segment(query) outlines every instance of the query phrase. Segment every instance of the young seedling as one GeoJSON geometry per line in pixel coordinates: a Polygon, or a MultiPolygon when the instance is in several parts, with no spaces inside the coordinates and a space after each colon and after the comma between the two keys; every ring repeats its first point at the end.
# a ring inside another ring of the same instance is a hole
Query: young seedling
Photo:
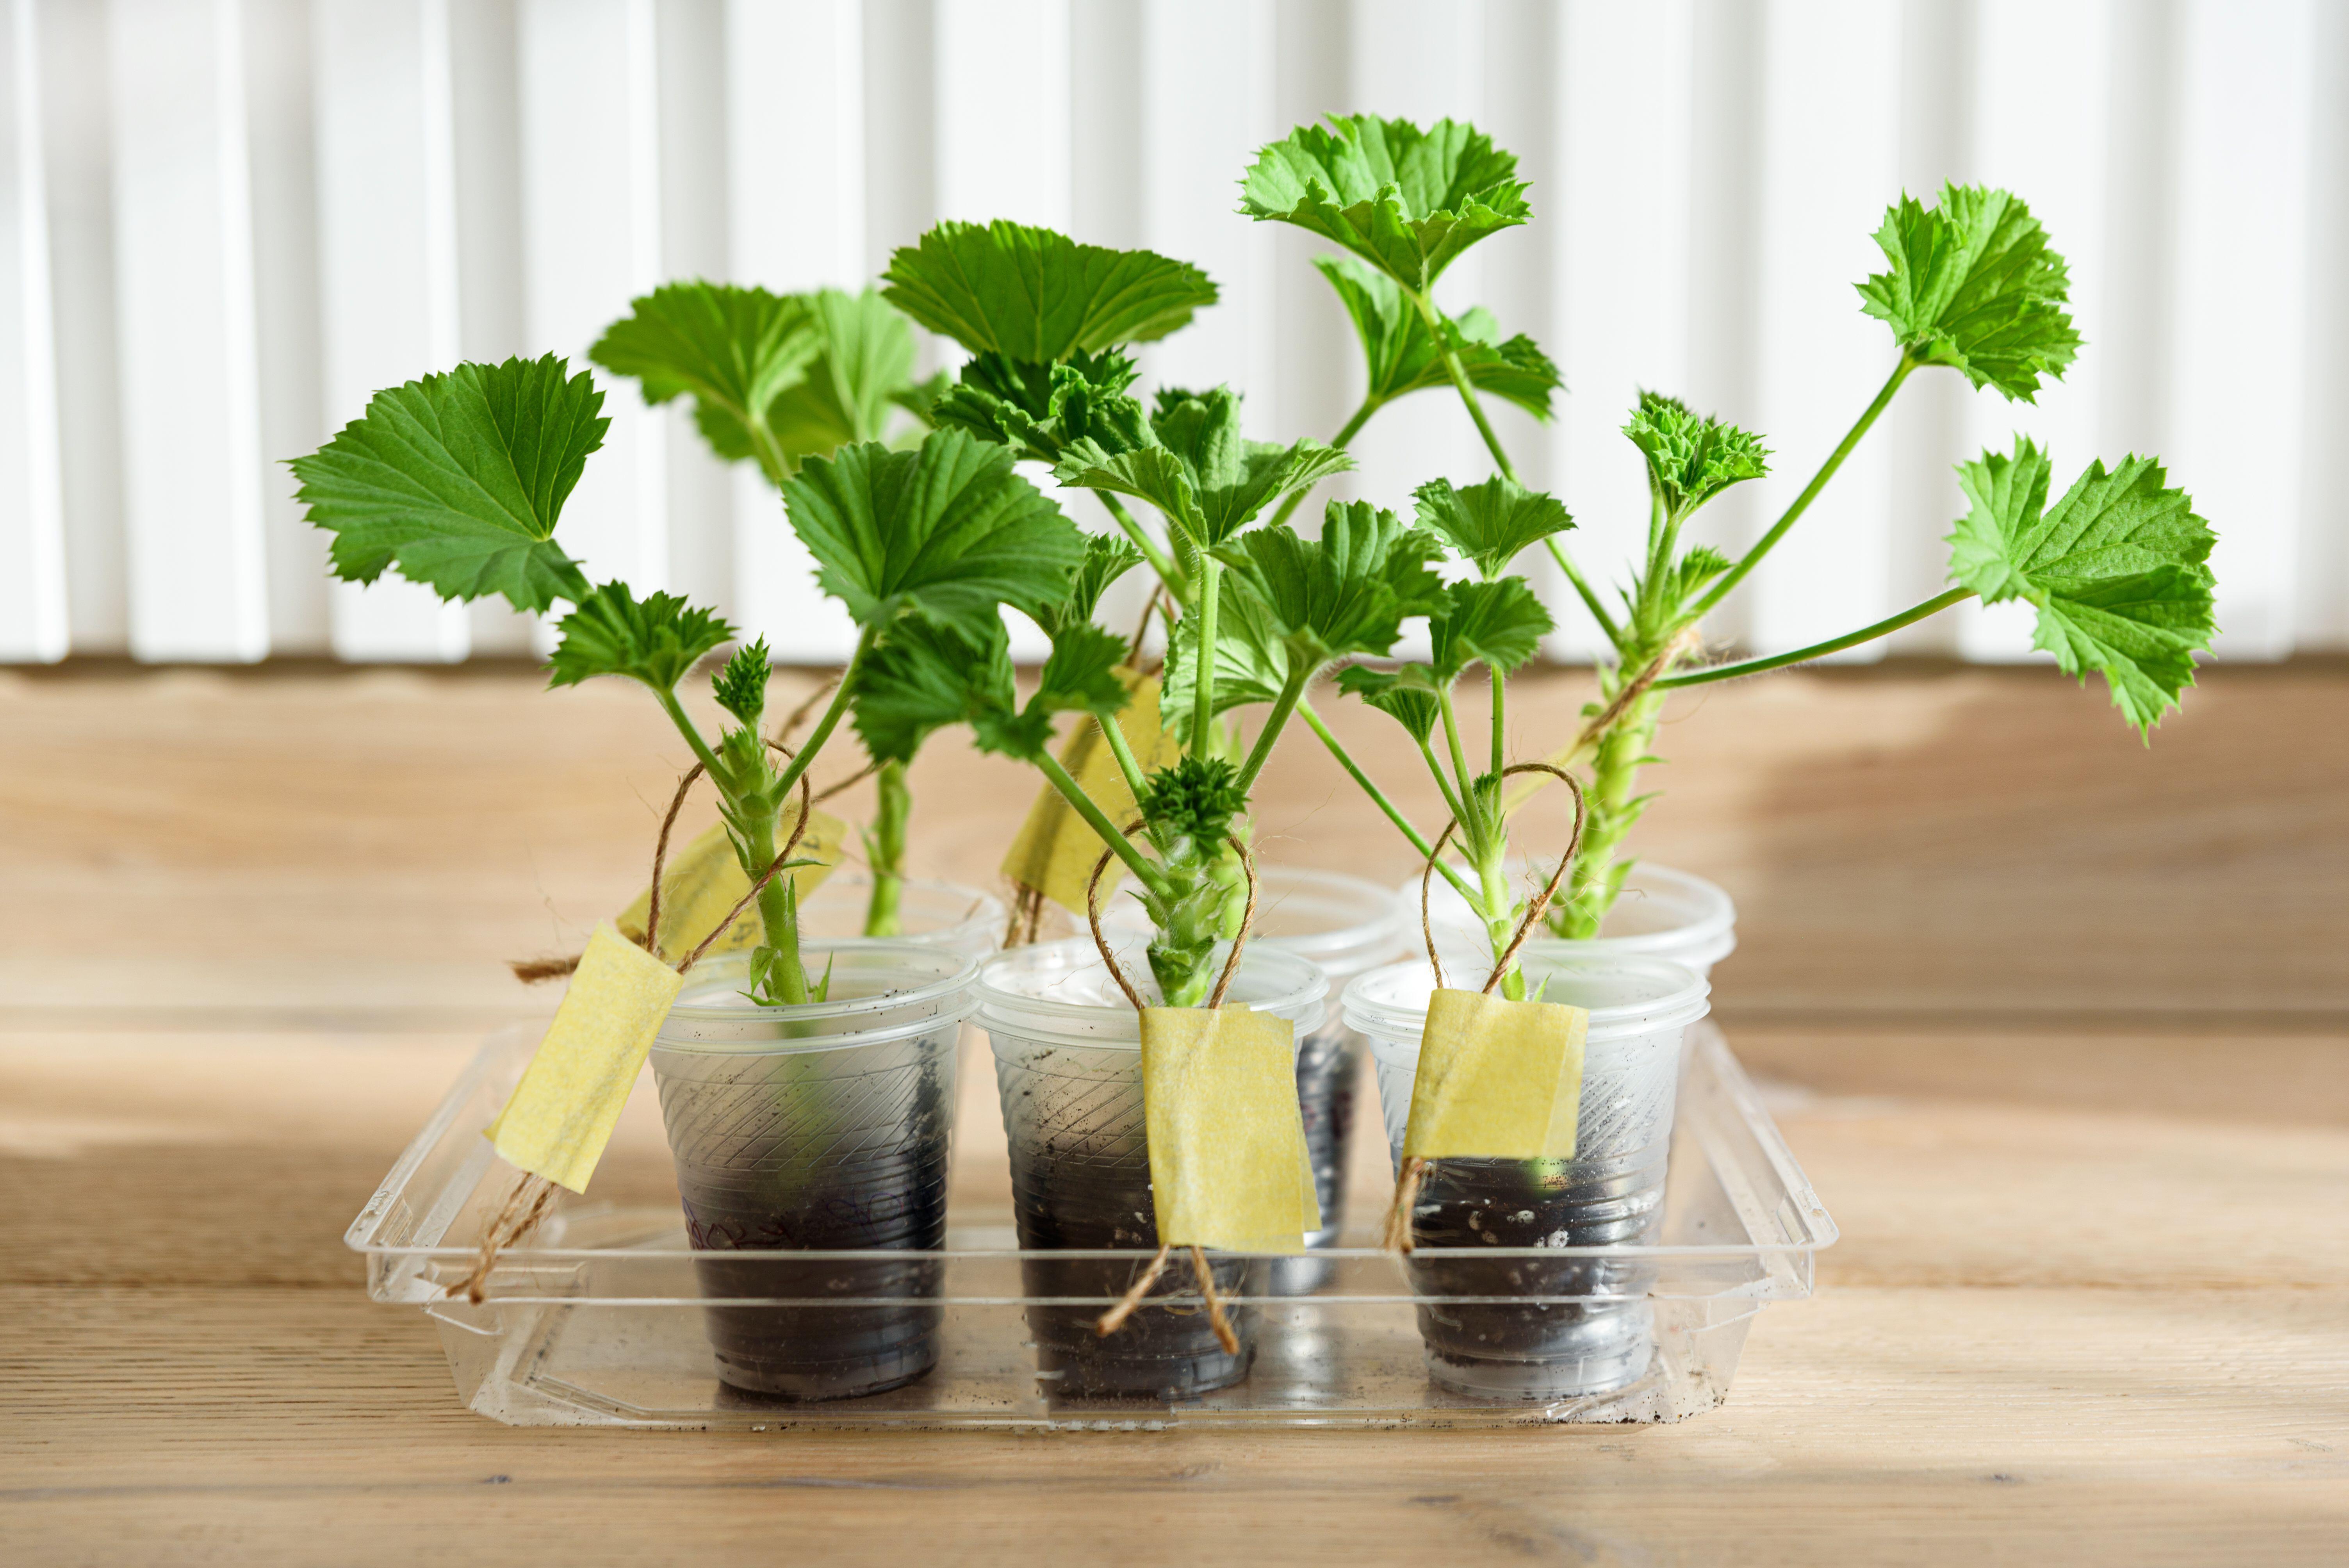
{"type": "MultiPolygon", "coordinates": [[[[1971,510],[1951,538],[1951,590],[1872,624],[1788,654],[1701,667],[1702,623],[1797,522],[1914,373],[1938,365],[2023,402],[2070,365],[2080,343],[2065,310],[2067,271],[2023,201],[2004,191],[1949,186],[1931,208],[1904,197],[1875,236],[1889,266],[1859,285],[1863,308],[1892,329],[1898,356],[1883,387],[1783,513],[1738,557],[1683,540],[1688,521],[1728,487],[1765,474],[1769,453],[1755,436],[1659,394],[1642,394],[1624,430],[1647,463],[1651,500],[1646,545],[1612,607],[1564,548],[1565,517],[1517,542],[1495,533],[1495,548],[1545,544],[1613,651],[1582,732],[1550,762],[1587,769],[1589,820],[1568,889],[1548,917],[1557,935],[1594,936],[1630,869],[1619,848],[1651,798],[1637,791],[1668,690],[1795,665],[1881,637],[1969,598],[2029,601],[2040,613],[2035,642],[2072,675],[2103,672],[2124,717],[2146,733],[2193,680],[2193,657],[2213,636],[2209,530],[2153,459],[2130,457],[2113,471],[2095,462],[2051,509],[2048,459],[2028,441],[1960,467],[1971,510]]],[[[1367,395],[1336,439],[1341,448],[1392,395],[1444,378],[1454,389],[1499,469],[1479,507],[1548,517],[1556,503],[1526,491],[1479,399],[1480,388],[1545,414],[1556,373],[1532,344],[1443,317],[1431,298],[1435,279],[1467,246],[1531,218],[1513,157],[1468,127],[1354,118],[1301,129],[1263,150],[1244,179],[1244,213],[1309,228],[1353,253],[1316,259],[1355,321],[1365,360],[1367,395]]],[[[1500,841],[1494,831],[1537,785],[1510,792],[1478,823],[1479,797],[1455,746],[1446,790],[1477,885],[1469,901],[1497,941],[1512,925],[1485,870],[1500,841]]],[[[1345,683],[1427,737],[1448,712],[1433,698],[1459,672],[1442,657],[1395,676],[1350,672],[1345,683]]],[[[1461,504],[1475,490],[1438,482],[1420,490],[1421,521],[1472,560],[1480,547],[1458,535],[1461,504]]],[[[1423,853],[1428,844],[1376,790],[1308,707],[1303,711],[1339,759],[1423,853]]],[[[1502,672],[1492,663],[1497,773],[1502,672]]]]}
{"type": "MultiPolygon", "coordinates": [[[[826,457],[851,443],[883,442],[905,427],[921,428],[939,385],[914,381],[914,341],[905,319],[870,289],[855,295],[833,289],[781,296],[763,289],[693,281],[667,284],[631,303],[631,314],[610,326],[590,351],[590,358],[610,372],[633,377],[650,405],[690,396],[697,426],[715,454],[729,461],[750,460],[780,490],[809,458],[826,457]]],[[[897,935],[911,798],[906,758],[873,758],[876,797],[874,819],[862,834],[872,881],[864,930],[868,936],[897,935]]]]}
{"type": "MultiPolygon", "coordinates": [[[[744,875],[755,882],[775,863],[795,789],[844,717],[865,661],[892,636],[997,626],[999,603],[1036,612],[1063,598],[1082,543],[1054,505],[1012,474],[1009,455],[957,433],[936,438],[915,453],[860,443],[828,459],[803,458],[783,487],[790,521],[819,564],[818,582],[845,604],[859,631],[846,676],[797,752],[789,754],[760,734],[770,664],[763,640],[739,650],[717,678],[714,696],[733,722],[709,738],[686,712],[677,689],[698,661],[736,635],[721,617],[666,593],[637,596],[622,582],[594,585],[554,541],[562,507],[607,428],[591,377],[554,357],[469,365],[377,394],[365,414],[316,453],[294,463],[312,521],[336,534],[331,557],[338,575],[366,583],[392,569],[455,600],[501,593],[520,609],[543,613],[568,602],[550,668],[554,686],[618,674],[649,688],[717,789],[725,827],[744,875]]],[[[781,1006],[821,998],[824,986],[802,963],[794,882],[787,875],[769,880],[757,899],[762,938],[750,959],[753,1000],[781,1006]]]]}
{"type": "Polygon", "coordinates": [[[1041,620],[1053,645],[1036,696],[1018,705],[1001,639],[899,646],[875,672],[876,688],[927,694],[918,712],[890,707],[874,715],[897,747],[945,723],[969,722],[980,746],[1032,764],[1124,863],[1154,926],[1148,962],[1168,1006],[1196,1006],[1209,990],[1213,944],[1234,934],[1239,878],[1227,844],[1245,821],[1250,792],[1309,683],[1338,659],[1391,651],[1407,615],[1426,613],[1438,585],[1423,564],[1433,550],[1391,514],[1367,507],[1333,509],[1319,541],[1305,541],[1285,526],[1256,527],[1270,510],[1350,464],[1342,454],[1312,440],[1282,446],[1245,439],[1236,391],[1163,389],[1144,414],[1124,346],[1178,328],[1216,293],[1197,269],[1157,255],[1081,245],[1054,232],[1002,223],[943,225],[892,259],[889,296],[920,323],[956,337],[975,356],[936,405],[936,419],[1051,467],[1061,485],[1094,490],[1125,535],[1122,545],[1097,541],[1071,600],[1041,620]],[[1146,773],[1112,718],[1129,696],[1114,668],[1127,656],[1123,640],[1091,624],[1093,598],[1137,560],[1148,561],[1176,613],[1162,703],[1181,755],[1146,773]],[[1137,809],[1135,823],[1116,823],[1050,751],[1050,716],[1078,710],[1099,723],[1137,809]],[[1250,745],[1222,722],[1227,710],[1248,702],[1271,706],[1250,745]],[[1128,501],[1156,513],[1160,532],[1143,525],[1128,501]]]}

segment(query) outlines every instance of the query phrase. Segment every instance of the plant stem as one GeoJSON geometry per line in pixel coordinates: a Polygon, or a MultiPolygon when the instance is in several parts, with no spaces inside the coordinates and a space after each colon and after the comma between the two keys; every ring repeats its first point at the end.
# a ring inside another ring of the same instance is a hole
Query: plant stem
{"type": "Polygon", "coordinates": [[[862,629],[850,659],[842,671],[835,692],[820,720],[781,773],[776,787],[778,800],[784,799],[818,755],[846,712],[855,686],[854,676],[874,644],[875,634],[870,627],[862,629]]]}
{"type": "Polygon", "coordinates": [[[1500,474],[1513,484],[1517,482],[1514,468],[1485,413],[1479,398],[1444,331],[1440,316],[1427,294],[1421,291],[1411,291],[1411,295],[1427,326],[1452,382],[1495,462],[1500,474]]]}
{"type": "Polygon", "coordinates": [[[1095,720],[1132,795],[1138,801],[1144,792],[1146,782],[1139,764],[1114,715],[1105,717],[1096,716],[1095,720]]]}
{"type": "Polygon", "coordinates": [[[1490,773],[1497,789],[1506,763],[1505,727],[1505,682],[1502,671],[1488,665],[1491,692],[1491,723],[1490,773]]]}
{"type": "MultiPolygon", "coordinates": [[[[1330,443],[1334,449],[1344,450],[1351,440],[1383,404],[1383,400],[1367,396],[1330,443]]],[[[1309,486],[1290,493],[1272,520],[1272,526],[1278,526],[1287,521],[1315,487],[1309,486]]]]}
{"type": "Polygon", "coordinates": [[[893,937],[900,934],[904,860],[911,799],[903,761],[882,762],[876,769],[876,806],[874,825],[865,836],[872,884],[863,934],[870,937],[893,937]]]}
{"type": "Polygon", "coordinates": [[[1417,738],[1423,758],[1438,786],[1450,814],[1464,831],[1468,825],[1467,811],[1446,776],[1430,741],[1423,736],[1417,738]]]}
{"type": "MultiPolygon", "coordinates": [[[[1297,712],[1351,778],[1425,861],[1434,858],[1433,847],[1366,774],[1308,702],[1300,700],[1297,712]]],[[[1473,898],[1468,883],[1448,862],[1438,860],[1435,868],[1465,898],[1473,898]]]]}
{"type": "Polygon", "coordinates": [[[1164,898],[1169,890],[1164,872],[1140,852],[1099,808],[1048,750],[1036,757],[1038,769],[1112,851],[1154,895],[1164,898]]]}
{"type": "Polygon", "coordinates": [[[1687,615],[1690,621],[1700,619],[1741,583],[1803,514],[1889,406],[1917,364],[1904,353],[1879,393],[1795,499],[1764,535],[1711,589],[1687,615]]]}
{"type": "Polygon", "coordinates": [[[1093,490],[1121,529],[1143,553],[1146,562],[1180,602],[1183,580],[1173,559],[1149,536],[1148,532],[1114,495],[1107,490],[1093,490]]]}
{"type": "Polygon", "coordinates": [[[1796,650],[1729,665],[1717,665],[1661,678],[1654,683],[1655,688],[1675,688],[1743,677],[1800,664],[1881,637],[1974,596],[1972,589],[1954,588],[1877,623],[1832,639],[1796,650]]]}
{"type": "Polygon", "coordinates": [[[656,694],[661,705],[721,795],[729,795],[734,781],[730,772],[710,748],[672,690],[656,687],[656,694]]]}
{"type": "Polygon", "coordinates": [[[1555,537],[1551,536],[1544,541],[1553,558],[1564,573],[1612,645],[1619,648],[1622,641],[1621,632],[1596,593],[1555,537]]]}
{"type": "Polygon", "coordinates": [[[1472,776],[1467,769],[1450,692],[1446,689],[1438,692],[1438,703],[1458,790],[1462,830],[1473,836],[1480,834],[1481,816],[1477,811],[1472,776]]]}
{"type": "Polygon", "coordinates": [[[1246,795],[1270,756],[1274,743],[1299,702],[1313,671],[1293,672],[1285,683],[1262,727],[1257,739],[1243,765],[1237,779],[1237,788],[1246,795]]]}
{"type": "Polygon", "coordinates": [[[1214,716],[1214,676],[1216,644],[1220,565],[1204,551],[1199,552],[1197,611],[1199,621],[1194,675],[1194,705],[1191,750],[1196,755],[1206,755],[1207,738],[1214,716]]]}

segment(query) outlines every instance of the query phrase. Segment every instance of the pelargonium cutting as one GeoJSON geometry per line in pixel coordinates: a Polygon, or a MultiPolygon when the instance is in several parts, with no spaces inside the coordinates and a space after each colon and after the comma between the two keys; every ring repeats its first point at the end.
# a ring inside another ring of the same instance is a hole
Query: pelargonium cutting
{"type": "MultiPolygon", "coordinates": [[[[1550,930],[1589,937],[1623,886],[1625,838],[1651,798],[1638,789],[1669,691],[1797,664],[1881,636],[1969,598],[2033,604],[2039,644],[2070,674],[2103,673],[2126,720],[2147,732],[2178,698],[2212,635],[2211,531],[2151,458],[2093,464],[2059,495],[2050,457],[2027,439],[1962,464],[1948,592],[1845,635],[1768,657],[1721,663],[1708,655],[1703,624],[1788,534],[1913,376],[1940,368],[2025,403],[2075,356],[2064,265],[2024,203],[2008,192],[1961,186],[1893,205],[1878,237],[1886,269],[1858,284],[1861,307],[1893,334],[1888,379],[1782,514],[1742,552],[1692,537],[1708,503],[1770,469],[1767,437],[1642,392],[1623,429],[1650,481],[1646,545],[1609,592],[1572,555],[1568,506],[1524,484],[1484,406],[1493,397],[1548,418],[1561,379],[1541,347],[1475,308],[1447,314],[1433,294],[1448,266],[1534,215],[1515,157],[1470,126],[1355,117],[1300,129],[1261,151],[1241,179],[1242,215],[1305,228],[1338,249],[1315,260],[1353,325],[1364,368],[1361,401],[1330,439],[1249,440],[1234,387],[1138,388],[1133,347],[1182,329],[1218,294],[1194,265],[1010,222],[940,224],[894,255],[877,291],[789,295],[710,282],[674,283],[634,302],[589,355],[655,404],[689,397],[697,427],[719,457],[755,463],[857,634],[839,683],[802,741],[764,735],[767,648],[752,641],[719,669],[712,694],[730,722],[706,735],[678,695],[699,663],[737,637],[715,611],[616,582],[595,583],[554,540],[562,507],[606,428],[594,378],[554,357],[461,366],[378,393],[365,415],[295,468],[339,576],[367,583],[391,570],[452,600],[500,596],[530,614],[562,612],[553,684],[620,674],[648,686],[714,784],[737,861],[753,878],[779,854],[802,778],[847,722],[877,777],[867,934],[894,934],[911,812],[905,769],[931,734],[966,726],[978,749],[1031,766],[1120,861],[1151,921],[1151,976],[1172,1006],[1205,998],[1216,943],[1234,937],[1252,793],[1292,720],[1302,720],[1411,846],[1466,900],[1499,954],[1525,913],[1506,872],[1515,810],[1506,687],[1556,624],[1518,562],[1546,550],[1610,652],[1579,731],[1541,748],[1583,783],[1588,826],[1550,930]],[[1328,501],[1309,531],[1290,521],[1381,409],[1405,396],[1450,392],[1479,434],[1494,472],[1427,478],[1409,497],[1328,501]],[[1335,685],[1402,725],[1455,825],[1453,854],[1406,816],[1315,709],[1316,683],[1335,685]],[[1160,702],[1173,760],[1145,760],[1115,721],[1143,676],[1144,639],[1097,624],[1107,588],[1145,569],[1167,627],[1160,702]],[[1121,798],[1097,799],[1060,758],[1069,719],[1094,726],[1115,761],[1121,798]],[[1040,627],[1050,651],[1024,695],[1003,608],[1040,627]],[[966,351],[957,371],[917,382],[913,325],[966,351]],[[1117,531],[1088,536],[1042,485],[1096,495],[1117,531]],[[1490,692],[1487,734],[1464,735],[1453,694],[1479,669],[1490,692]],[[1426,655],[1397,662],[1407,628],[1424,621],[1426,655]]],[[[793,881],[778,877],[761,896],[753,992],[777,1005],[822,994],[801,961],[793,881]]]]}

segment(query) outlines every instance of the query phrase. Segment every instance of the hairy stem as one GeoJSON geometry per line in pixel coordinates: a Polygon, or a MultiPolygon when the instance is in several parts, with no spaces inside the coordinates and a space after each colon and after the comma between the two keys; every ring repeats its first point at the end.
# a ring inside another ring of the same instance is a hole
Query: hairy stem
{"type": "MultiPolygon", "coordinates": [[[[1330,730],[1309,703],[1300,701],[1297,713],[1323,743],[1334,758],[1424,861],[1433,858],[1435,851],[1430,842],[1367,775],[1330,730]]],[[[1447,861],[1438,861],[1435,868],[1465,899],[1475,897],[1467,882],[1447,861]]]]}
{"type": "Polygon", "coordinates": [[[1611,645],[1620,648],[1622,641],[1622,633],[1597,593],[1584,577],[1556,537],[1552,536],[1543,541],[1554,560],[1565,573],[1611,645]]]}
{"type": "Polygon", "coordinates": [[[1879,638],[1974,596],[1972,589],[1954,588],[1866,627],[1801,649],[1728,665],[1712,666],[1659,679],[1654,685],[1661,688],[1673,688],[1740,678],[1800,664],[1879,638]]]}
{"type": "MultiPolygon", "coordinates": [[[[1618,864],[1615,852],[1640,813],[1641,803],[1635,792],[1640,767],[1650,752],[1664,698],[1652,686],[1627,706],[1619,718],[1599,737],[1592,762],[1590,784],[1586,793],[1588,818],[1566,892],[1548,918],[1551,931],[1569,939],[1595,937],[1629,867],[1618,864]]],[[[1617,682],[1630,678],[1624,665],[1614,671],[1617,682]]]]}
{"type": "Polygon", "coordinates": [[[1115,495],[1106,490],[1094,490],[1095,494],[1121,529],[1141,552],[1148,564],[1180,603],[1186,581],[1170,554],[1160,547],[1115,495]]]}
{"type": "Polygon", "coordinates": [[[894,760],[881,763],[875,772],[876,803],[874,820],[865,836],[872,882],[864,930],[867,937],[894,937],[900,934],[904,860],[911,801],[904,762],[894,760]]]}
{"type": "Polygon", "coordinates": [[[1155,897],[1170,892],[1164,872],[1137,850],[1050,753],[1047,751],[1038,754],[1035,763],[1053,786],[1112,851],[1155,897]]]}
{"type": "Polygon", "coordinates": [[[1481,401],[1444,330],[1438,313],[1425,292],[1413,291],[1412,297],[1428,328],[1449,377],[1503,477],[1514,483],[1518,482],[1514,468],[1483,408],[1481,401]]]}
{"type": "Polygon", "coordinates": [[[1294,672],[1285,683],[1261,728],[1257,739],[1243,765],[1237,779],[1237,786],[1244,794],[1248,791],[1270,756],[1275,743],[1301,698],[1313,671],[1294,672]]]}
{"type": "Polygon", "coordinates": [[[1220,565],[1204,551],[1198,552],[1197,605],[1195,611],[1199,620],[1194,676],[1193,753],[1203,755],[1215,712],[1214,695],[1220,565]]]}
{"type": "Polygon", "coordinates": [[[1889,406],[1918,364],[1904,354],[1878,394],[1787,509],[1757,542],[1717,582],[1687,614],[1690,621],[1700,619],[1740,583],[1799,519],[1889,406]]]}

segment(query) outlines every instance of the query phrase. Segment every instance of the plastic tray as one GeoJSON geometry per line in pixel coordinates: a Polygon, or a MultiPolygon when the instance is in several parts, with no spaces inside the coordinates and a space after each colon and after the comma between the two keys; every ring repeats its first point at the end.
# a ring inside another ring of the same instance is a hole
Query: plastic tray
{"type": "MultiPolygon", "coordinates": [[[[1445,1392],[1426,1377],[1413,1296],[1397,1260],[1350,1230],[1324,1287],[1310,1296],[1258,1296],[1263,1322],[1256,1367],[1241,1385],[1181,1402],[1070,1400],[1039,1378],[1025,1326],[1019,1253],[1011,1232],[1000,1144],[972,1123],[994,1109],[984,1038],[966,1037],[963,1119],[944,1269],[944,1349],[936,1370],[913,1386],[851,1402],[788,1405],[737,1393],[716,1381],[703,1331],[702,1307],[647,1082],[640,1089],[587,1198],[564,1200],[528,1245],[504,1253],[479,1305],[446,1299],[444,1286],[471,1270],[476,1239],[514,1180],[481,1137],[530,1057],[537,1030],[512,1028],[491,1037],[347,1232],[376,1301],[420,1306],[435,1321],[460,1398],[475,1412],[509,1424],[779,1430],[798,1428],[1121,1429],[1184,1427],[1456,1427],[1685,1419],[1726,1399],[1750,1320],[1763,1305],[1811,1294],[1816,1250],[1833,1243],[1837,1230],[1719,1033],[1702,1025],[1688,1033],[1662,1233],[1658,1245],[1607,1250],[1651,1263],[1657,1353],[1641,1378],[1610,1393],[1546,1404],[1490,1403],[1445,1392]]],[[[1381,1173],[1384,1149],[1368,1149],[1359,1192],[1381,1173]]]]}

